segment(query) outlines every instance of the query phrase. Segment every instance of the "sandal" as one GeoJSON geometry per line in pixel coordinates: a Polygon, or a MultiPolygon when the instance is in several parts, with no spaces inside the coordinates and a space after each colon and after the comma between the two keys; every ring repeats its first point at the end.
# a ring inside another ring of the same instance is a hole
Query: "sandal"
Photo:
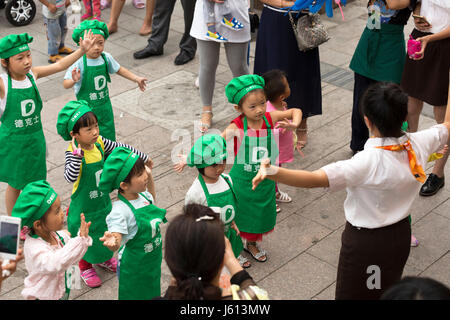
{"type": "Polygon", "coordinates": [[[281,210],[281,209],[279,205],[277,203],[276,205],[276,212],[277,214],[282,211],[281,210]]]}
{"type": "Polygon", "coordinates": [[[416,239],[414,235],[411,235],[411,247],[417,247],[419,245],[419,241],[416,239]]]}
{"type": "Polygon", "coordinates": [[[55,63],[62,59],[62,57],[61,56],[57,54],[58,55],[50,55],[48,61],[50,63],[55,63]]]}
{"type": "Polygon", "coordinates": [[[284,203],[288,203],[292,202],[292,198],[286,193],[279,190],[276,195],[276,202],[284,203]]]}
{"type": "Polygon", "coordinates": [[[240,254],[237,258],[237,261],[238,259],[240,266],[241,264],[241,267],[245,268],[249,268],[251,265],[250,261],[245,257],[241,255],[240,254]]]}
{"type": "Polygon", "coordinates": [[[133,0],[132,2],[134,7],[138,9],[142,9],[145,8],[146,4],[144,1],[140,0],[133,0]]]}
{"type": "Polygon", "coordinates": [[[202,117],[205,114],[210,114],[210,122],[208,123],[206,123],[201,120],[200,119],[200,123],[201,121],[199,131],[202,133],[206,133],[209,129],[211,127],[213,114],[212,110],[203,110],[201,114],[202,117]],[[202,128],[206,128],[206,130],[202,130],[202,128]]]}
{"type": "Polygon", "coordinates": [[[245,245],[244,250],[250,254],[255,260],[259,262],[263,262],[267,261],[266,251],[265,253],[265,251],[260,249],[260,248],[256,242],[247,242],[246,247],[245,245]],[[248,248],[248,246],[249,244],[255,247],[259,252],[255,254],[252,253],[248,248]],[[263,257],[264,257],[264,259],[260,259],[263,257]]]}

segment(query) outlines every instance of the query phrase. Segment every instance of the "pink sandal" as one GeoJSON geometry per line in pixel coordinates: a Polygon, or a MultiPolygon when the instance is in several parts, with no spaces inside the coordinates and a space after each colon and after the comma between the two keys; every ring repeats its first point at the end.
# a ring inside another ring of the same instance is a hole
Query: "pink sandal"
{"type": "Polygon", "coordinates": [[[113,1],[111,0],[111,2],[106,1],[108,0],[101,0],[101,5],[100,9],[103,10],[111,7],[111,3],[113,1]]]}
{"type": "Polygon", "coordinates": [[[133,0],[132,2],[134,7],[138,9],[142,9],[145,8],[146,4],[143,0],[133,0]]]}

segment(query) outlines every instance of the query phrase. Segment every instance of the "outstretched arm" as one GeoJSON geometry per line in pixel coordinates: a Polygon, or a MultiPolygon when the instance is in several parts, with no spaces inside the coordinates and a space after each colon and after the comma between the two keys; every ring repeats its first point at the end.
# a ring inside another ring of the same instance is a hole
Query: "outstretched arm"
{"type": "Polygon", "coordinates": [[[127,69],[123,67],[120,67],[120,68],[117,72],[119,75],[129,80],[137,83],[141,91],[145,91],[147,78],[141,77],[136,75],[127,69]]]}

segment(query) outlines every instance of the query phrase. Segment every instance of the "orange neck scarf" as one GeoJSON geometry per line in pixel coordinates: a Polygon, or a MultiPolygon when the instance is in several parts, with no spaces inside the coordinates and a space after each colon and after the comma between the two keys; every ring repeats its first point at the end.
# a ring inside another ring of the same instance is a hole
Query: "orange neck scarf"
{"type": "Polygon", "coordinates": [[[415,153],[411,145],[410,140],[409,140],[404,143],[404,144],[384,146],[379,146],[375,148],[377,148],[392,151],[401,151],[406,150],[408,155],[409,163],[411,170],[412,173],[416,179],[422,183],[426,182],[426,175],[421,165],[418,164],[417,161],[415,153]]]}

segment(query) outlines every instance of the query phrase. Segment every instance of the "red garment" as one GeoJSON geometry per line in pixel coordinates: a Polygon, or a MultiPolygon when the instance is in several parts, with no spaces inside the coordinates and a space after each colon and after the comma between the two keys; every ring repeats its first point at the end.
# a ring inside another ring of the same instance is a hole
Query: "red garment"
{"type": "MultiPolygon", "coordinates": [[[[240,143],[243,139],[244,135],[244,125],[243,120],[244,114],[241,114],[241,115],[231,121],[231,123],[234,123],[240,130],[240,142],[238,143],[237,137],[234,137],[234,150],[235,156],[237,156],[240,145],[240,143]]],[[[260,130],[267,129],[267,127],[265,122],[263,119],[263,123],[261,129],[257,130],[253,130],[251,129],[247,132],[249,136],[253,136],[253,132],[256,132],[256,136],[259,137],[260,130]]],[[[265,116],[268,122],[272,129],[274,128],[274,127],[271,116],[270,117],[270,112],[265,112],[265,116]]]]}
{"type": "Polygon", "coordinates": [[[273,232],[275,230],[273,229],[269,231],[262,234],[251,233],[247,233],[242,231],[240,231],[240,234],[241,238],[251,242],[261,242],[263,237],[263,236],[268,235],[268,234],[273,232]]]}

